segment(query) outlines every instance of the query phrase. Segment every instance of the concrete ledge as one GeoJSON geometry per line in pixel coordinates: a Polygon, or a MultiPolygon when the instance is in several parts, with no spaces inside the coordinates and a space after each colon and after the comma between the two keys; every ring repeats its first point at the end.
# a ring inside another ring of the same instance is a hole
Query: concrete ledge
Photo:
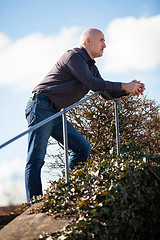
{"type": "Polygon", "coordinates": [[[30,210],[36,208],[40,207],[43,203],[37,203],[32,206],[32,207],[28,209],[23,213],[17,217],[3,228],[0,231],[0,239],[15,240],[33,240],[34,238],[38,238],[41,233],[43,232],[52,233],[58,231],[60,231],[69,224],[69,220],[65,219],[55,219],[49,216],[44,213],[33,214],[29,214],[30,210]]]}

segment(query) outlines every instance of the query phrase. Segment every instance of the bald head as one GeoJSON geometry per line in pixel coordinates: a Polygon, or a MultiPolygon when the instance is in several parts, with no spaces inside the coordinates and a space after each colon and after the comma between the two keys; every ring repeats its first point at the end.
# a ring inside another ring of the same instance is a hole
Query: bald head
{"type": "Polygon", "coordinates": [[[99,30],[94,28],[88,28],[90,29],[86,29],[82,34],[80,38],[80,46],[85,46],[86,40],[86,39],[90,38],[88,39],[92,39],[99,33],[103,33],[99,30]]]}
{"type": "Polygon", "coordinates": [[[82,33],[82,34],[80,38],[80,46],[83,46],[86,50],[92,59],[99,57],[101,57],[103,55],[103,51],[106,46],[105,43],[104,35],[103,34],[100,30],[94,28],[90,28],[86,30],[82,33]]]}

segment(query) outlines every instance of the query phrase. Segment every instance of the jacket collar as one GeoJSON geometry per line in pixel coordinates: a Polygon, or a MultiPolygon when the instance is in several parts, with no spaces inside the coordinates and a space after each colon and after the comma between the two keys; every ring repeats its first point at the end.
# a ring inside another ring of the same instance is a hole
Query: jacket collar
{"type": "Polygon", "coordinates": [[[74,48],[74,51],[77,52],[83,57],[87,64],[89,64],[89,66],[93,66],[91,65],[95,64],[95,60],[94,60],[90,57],[88,53],[84,47],[79,47],[81,48],[74,48]]]}

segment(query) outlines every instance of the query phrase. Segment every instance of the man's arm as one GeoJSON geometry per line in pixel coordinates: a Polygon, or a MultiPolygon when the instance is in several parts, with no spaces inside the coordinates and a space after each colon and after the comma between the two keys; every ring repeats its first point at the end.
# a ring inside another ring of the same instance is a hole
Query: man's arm
{"type": "MultiPolygon", "coordinates": [[[[139,81],[135,80],[134,80],[129,83],[122,83],[122,90],[118,91],[111,92],[109,93],[112,97],[117,98],[124,96],[126,96],[130,94],[131,92],[131,94],[139,96],[139,94],[143,94],[143,92],[145,89],[145,85],[139,81]]],[[[96,73],[95,71],[95,73],[96,77],[101,78],[102,80],[102,78],[97,67],[95,66],[96,73]]],[[[108,98],[105,95],[101,94],[103,98],[108,98]]]]}
{"type": "MultiPolygon", "coordinates": [[[[145,85],[139,81],[135,80],[134,80],[129,83],[122,83],[122,88],[123,90],[111,92],[109,93],[112,97],[117,98],[131,94],[139,96],[140,94],[142,95],[145,89],[145,85]]],[[[101,94],[103,98],[108,99],[105,95],[102,94],[104,93],[101,94]]]]}
{"type": "Polygon", "coordinates": [[[82,57],[79,54],[75,54],[71,56],[67,63],[67,67],[69,68],[71,74],[85,86],[90,90],[96,91],[100,90],[110,92],[123,90],[121,88],[121,84],[120,82],[116,82],[106,81],[102,78],[93,74],[89,69],[88,66],[82,57]]]}
{"type": "Polygon", "coordinates": [[[83,59],[82,57],[77,54],[74,54],[69,60],[67,64],[68,67],[73,75],[74,76],[84,85],[89,89],[95,91],[101,90],[109,93],[118,92],[122,91],[124,93],[124,90],[126,94],[123,94],[124,95],[131,93],[131,94],[139,96],[139,94],[143,94],[143,92],[145,89],[144,84],[140,83],[140,81],[134,80],[132,82],[128,83],[123,83],[117,82],[105,81],[102,77],[101,79],[100,73],[98,77],[93,75],[87,66],[87,65],[83,59]]]}

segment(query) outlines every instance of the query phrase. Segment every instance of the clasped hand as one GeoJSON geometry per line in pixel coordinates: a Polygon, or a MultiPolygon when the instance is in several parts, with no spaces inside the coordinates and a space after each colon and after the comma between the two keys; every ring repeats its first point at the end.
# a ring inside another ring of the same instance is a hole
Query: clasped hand
{"type": "Polygon", "coordinates": [[[141,94],[142,96],[145,89],[145,85],[139,81],[135,80],[131,81],[135,84],[135,88],[133,88],[133,95],[139,96],[141,94]]]}

